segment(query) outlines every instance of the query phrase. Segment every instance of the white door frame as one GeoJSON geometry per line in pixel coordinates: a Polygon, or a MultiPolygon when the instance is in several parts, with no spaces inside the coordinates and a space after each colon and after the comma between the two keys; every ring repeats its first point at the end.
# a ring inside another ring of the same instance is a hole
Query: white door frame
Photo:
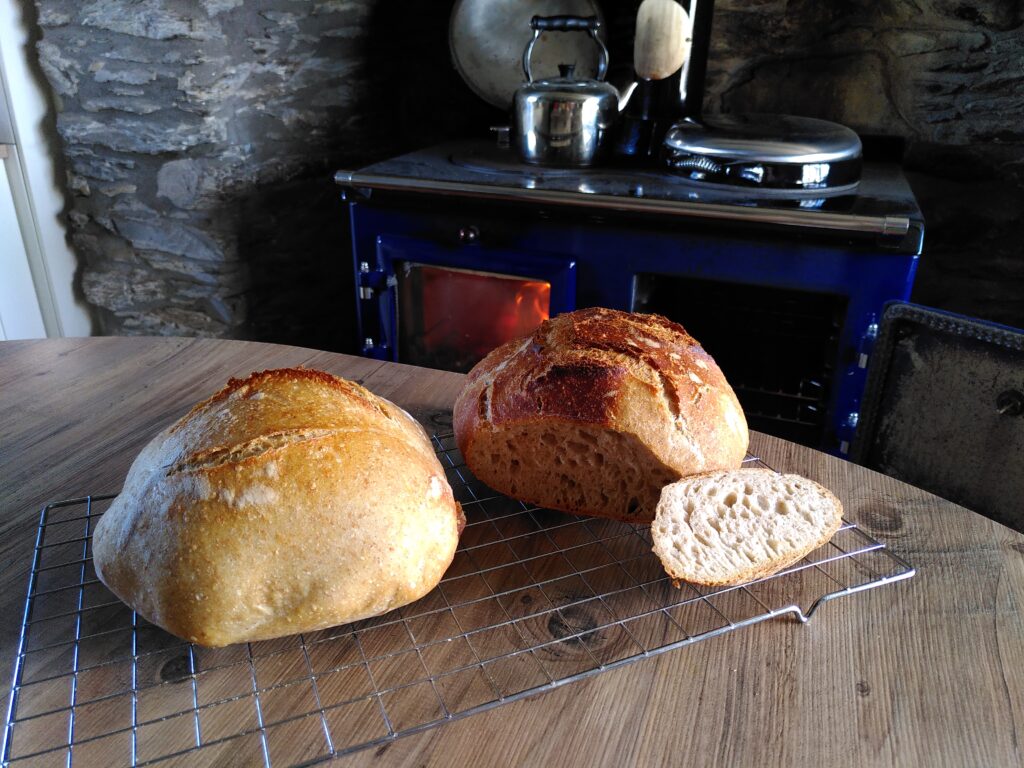
{"type": "Polygon", "coordinates": [[[8,162],[16,161],[9,145],[0,144],[0,340],[36,338],[45,337],[47,333],[24,245],[7,171],[8,162]]]}
{"type": "MultiPolygon", "coordinates": [[[[0,242],[0,280],[19,283],[5,293],[19,296],[22,303],[9,306],[0,305],[0,321],[8,338],[15,338],[14,333],[32,332],[51,337],[91,335],[92,321],[87,306],[75,295],[74,284],[77,260],[68,243],[61,215],[65,202],[62,192],[56,185],[54,165],[51,156],[51,138],[45,129],[48,106],[44,92],[33,76],[27,60],[36,53],[28,49],[28,36],[17,0],[0,0],[0,98],[4,98],[13,128],[14,146],[7,147],[0,193],[0,206],[9,198],[8,206],[13,208],[21,236],[21,248],[14,247],[8,242],[0,242]],[[36,315],[42,319],[42,329],[31,319],[36,315]],[[25,287],[25,272],[31,277],[31,287],[25,287]],[[7,269],[16,259],[26,264],[7,269]]],[[[0,303],[6,299],[4,289],[0,286],[0,303]]]]}

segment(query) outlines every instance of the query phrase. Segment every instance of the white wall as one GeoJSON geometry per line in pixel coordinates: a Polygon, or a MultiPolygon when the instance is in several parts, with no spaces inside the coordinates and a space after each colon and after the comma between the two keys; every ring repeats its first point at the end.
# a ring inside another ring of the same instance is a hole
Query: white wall
{"type": "Polygon", "coordinates": [[[8,338],[25,337],[11,335],[12,328],[37,329],[32,335],[61,336],[82,336],[91,334],[91,318],[86,305],[75,297],[73,287],[77,261],[66,240],[66,234],[60,215],[65,201],[55,182],[55,171],[44,126],[47,110],[47,102],[28,65],[28,33],[23,23],[21,0],[0,0],[0,75],[13,125],[16,146],[4,161],[6,179],[1,180],[8,191],[0,191],[0,198],[10,196],[7,206],[13,208],[21,238],[20,249],[6,236],[4,226],[0,226],[0,235],[8,242],[0,242],[0,279],[9,284],[6,289],[0,287],[0,303],[16,291],[22,303],[0,307],[4,333],[8,338]],[[35,297],[35,310],[28,308],[33,296],[20,288],[26,271],[30,275],[35,297]],[[35,312],[42,321],[42,329],[31,318],[35,312]],[[26,265],[15,268],[8,265],[23,259],[26,265]]]}
{"type": "Polygon", "coordinates": [[[35,338],[46,336],[46,331],[21,234],[6,168],[8,163],[16,160],[7,146],[0,146],[0,340],[35,338]]]}

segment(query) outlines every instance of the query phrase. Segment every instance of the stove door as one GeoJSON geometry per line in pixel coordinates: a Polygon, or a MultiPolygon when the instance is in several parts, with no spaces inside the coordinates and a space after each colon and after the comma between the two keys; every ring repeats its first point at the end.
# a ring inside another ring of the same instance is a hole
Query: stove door
{"type": "Polygon", "coordinates": [[[567,256],[534,252],[526,254],[486,248],[476,244],[453,247],[405,236],[380,236],[377,243],[377,255],[386,288],[380,301],[381,337],[391,353],[389,358],[405,363],[466,373],[491,350],[510,340],[529,334],[549,317],[575,308],[575,262],[567,256]]]}

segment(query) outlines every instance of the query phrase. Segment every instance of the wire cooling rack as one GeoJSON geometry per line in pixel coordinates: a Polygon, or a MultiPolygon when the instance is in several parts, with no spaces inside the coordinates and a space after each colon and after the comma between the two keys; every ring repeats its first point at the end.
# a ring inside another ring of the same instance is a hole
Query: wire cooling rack
{"type": "Polygon", "coordinates": [[[382,743],[681,646],[782,615],[804,622],[827,600],[912,577],[914,568],[854,525],[845,522],[831,542],[776,576],[733,588],[672,587],[654,554],[646,527],[550,512],[496,494],[469,474],[450,434],[433,440],[468,522],[454,560],[439,587],[416,603],[380,617],[309,634],[218,649],[190,645],[153,626],[124,606],[96,578],[91,559],[90,536],[112,497],[88,497],[49,504],[41,513],[0,759],[2,765],[114,765],[254,763],[275,766],[314,762],[382,743]]]}

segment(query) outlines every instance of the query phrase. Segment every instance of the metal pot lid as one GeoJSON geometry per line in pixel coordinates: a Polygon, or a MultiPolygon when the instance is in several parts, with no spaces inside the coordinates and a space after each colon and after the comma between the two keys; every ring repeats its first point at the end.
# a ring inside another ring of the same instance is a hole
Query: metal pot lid
{"type": "Polygon", "coordinates": [[[665,164],[668,169],[697,181],[787,189],[827,189],[854,184],[859,180],[862,163],[862,147],[858,135],[846,126],[813,118],[779,115],[748,114],[719,116],[698,122],[689,119],[678,122],[667,133],[664,140],[665,164]]]}
{"type": "MultiPolygon", "coordinates": [[[[603,16],[595,0],[533,0],[527,4],[520,0],[458,0],[453,9],[449,27],[449,44],[454,66],[472,90],[485,101],[501,109],[510,109],[515,92],[523,83],[522,57],[524,48],[532,35],[530,20],[534,15],[546,16],[563,15],[596,16],[603,21],[603,16]]],[[[599,56],[597,47],[584,35],[545,32],[540,37],[533,52],[534,70],[539,77],[557,77],[559,64],[575,64],[578,78],[584,80],[596,78],[599,56]]]]}

